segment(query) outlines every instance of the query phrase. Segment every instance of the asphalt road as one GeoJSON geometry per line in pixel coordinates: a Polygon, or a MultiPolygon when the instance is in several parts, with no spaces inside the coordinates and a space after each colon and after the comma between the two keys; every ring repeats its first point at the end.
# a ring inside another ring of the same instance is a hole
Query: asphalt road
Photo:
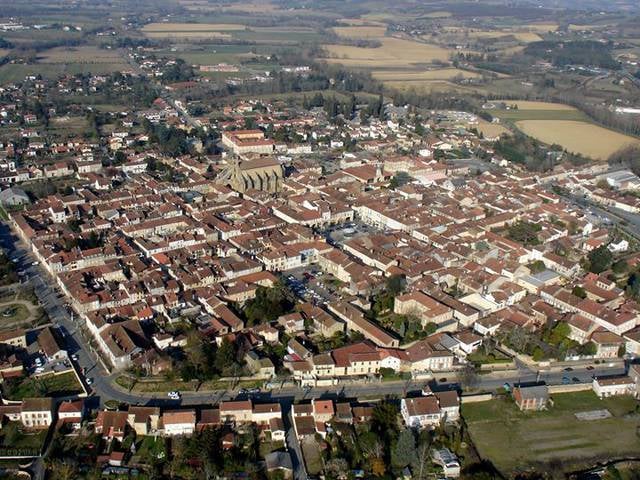
{"type": "Polygon", "coordinates": [[[590,210],[601,219],[607,218],[611,222],[616,224],[622,230],[634,237],[640,240],[640,215],[629,212],[612,207],[600,205],[582,196],[570,194],[564,196],[564,198],[579,206],[590,210]]]}

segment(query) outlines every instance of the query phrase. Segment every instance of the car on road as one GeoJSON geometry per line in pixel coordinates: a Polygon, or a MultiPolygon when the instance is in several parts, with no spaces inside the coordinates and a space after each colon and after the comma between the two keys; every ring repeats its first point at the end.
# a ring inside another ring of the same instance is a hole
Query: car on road
{"type": "Polygon", "coordinates": [[[572,367],[568,367],[563,370],[566,372],[572,372],[573,370],[573,368],[572,367]]]}
{"type": "Polygon", "coordinates": [[[594,370],[594,366],[590,365],[586,367],[586,370],[590,370],[588,371],[594,370]]]}
{"type": "Polygon", "coordinates": [[[565,376],[563,376],[562,379],[562,384],[566,384],[565,385],[570,383],[570,381],[569,377],[565,376]]]}
{"type": "Polygon", "coordinates": [[[181,397],[181,395],[179,391],[172,391],[167,394],[169,398],[175,400],[179,400],[181,397]]]}
{"type": "Polygon", "coordinates": [[[580,383],[580,379],[577,377],[573,377],[572,380],[573,383],[580,383]]]}

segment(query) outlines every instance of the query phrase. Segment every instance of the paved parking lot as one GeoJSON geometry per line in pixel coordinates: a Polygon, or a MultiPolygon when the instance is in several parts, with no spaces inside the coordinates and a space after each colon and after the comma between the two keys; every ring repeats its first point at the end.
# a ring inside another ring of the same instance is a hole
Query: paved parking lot
{"type": "Polygon", "coordinates": [[[295,295],[304,300],[313,303],[328,303],[338,300],[342,294],[333,286],[330,283],[332,276],[321,272],[320,270],[315,267],[311,269],[307,268],[303,268],[287,271],[285,277],[287,285],[295,295]]]}

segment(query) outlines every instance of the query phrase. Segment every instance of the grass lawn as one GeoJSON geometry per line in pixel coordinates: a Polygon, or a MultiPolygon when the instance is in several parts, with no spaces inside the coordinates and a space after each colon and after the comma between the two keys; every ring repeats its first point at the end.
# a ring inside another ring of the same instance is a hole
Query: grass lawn
{"type": "Polygon", "coordinates": [[[7,304],[0,306],[0,324],[11,323],[19,323],[23,322],[29,318],[29,311],[25,305],[19,304],[7,304]]]}
{"type": "Polygon", "coordinates": [[[82,388],[73,372],[69,372],[58,375],[51,374],[35,378],[25,378],[16,385],[6,386],[2,389],[10,400],[19,400],[25,398],[32,397],[49,396],[54,397],[78,394],[82,392],[82,388]]]}
{"type": "Polygon", "coordinates": [[[167,454],[164,438],[160,437],[156,439],[156,438],[149,436],[143,436],[141,441],[136,441],[136,458],[145,463],[150,463],[153,458],[159,459],[166,458],[167,454]]]}
{"type": "Polygon", "coordinates": [[[634,413],[638,402],[630,397],[619,397],[601,400],[591,391],[552,395],[554,405],[544,412],[521,412],[509,398],[463,405],[462,413],[467,423],[470,435],[481,457],[492,461],[496,467],[505,474],[535,466],[543,468],[543,464],[553,461],[561,461],[564,469],[568,470],[590,465],[603,458],[621,457],[637,453],[640,448],[640,437],[637,433],[640,414],[634,413]],[[575,417],[575,413],[606,408],[614,417],[608,419],[582,422],[575,417]]]}
{"type": "Polygon", "coordinates": [[[495,350],[487,355],[484,354],[479,351],[477,351],[467,356],[467,360],[472,362],[476,364],[492,364],[507,363],[512,360],[507,356],[498,351],[495,350]]]}
{"type": "Polygon", "coordinates": [[[280,441],[270,441],[272,440],[267,441],[261,441],[259,447],[260,451],[260,455],[263,459],[265,455],[270,453],[284,448],[284,442],[280,441]]]}
{"type": "MultiPolygon", "coordinates": [[[[123,388],[133,392],[146,393],[161,393],[173,391],[194,391],[197,385],[195,382],[186,382],[179,380],[166,380],[162,378],[152,379],[142,379],[136,381],[127,376],[122,375],[114,379],[116,383],[123,388]]],[[[234,389],[263,387],[264,380],[240,380],[236,385],[233,379],[221,379],[203,382],[198,389],[198,391],[228,390],[234,385],[234,389]]]]}
{"type": "Polygon", "coordinates": [[[18,291],[18,295],[16,296],[16,300],[24,300],[30,302],[35,305],[39,304],[38,303],[38,299],[33,290],[33,288],[23,288],[18,291]]]}
{"type": "Polygon", "coordinates": [[[108,74],[117,71],[129,70],[131,67],[124,63],[36,63],[32,64],[6,64],[0,67],[0,84],[19,82],[24,80],[27,75],[42,75],[42,77],[53,80],[64,74],[74,75],[79,73],[108,74]]]}
{"type": "Polygon", "coordinates": [[[318,475],[322,470],[322,462],[318,442],[313,438],[306,438],[301,441],[301,447],[303,454],[305,463],[307,470],[310,475],[318,475]]]}
{"type": "Polygon", "coordinates": [[[24,430],[19,422],[9,422],[2,430],[0,434],[0,452],[9,455],[37,455],[42,447],[48,431],[47,429],[34,432],[28,432],[24,430]]]}

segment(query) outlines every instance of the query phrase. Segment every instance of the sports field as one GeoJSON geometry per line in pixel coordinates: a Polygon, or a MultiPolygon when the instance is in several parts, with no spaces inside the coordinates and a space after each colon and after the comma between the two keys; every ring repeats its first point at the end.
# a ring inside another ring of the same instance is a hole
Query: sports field
{"type": "Polygon", "coordinates": [[[601,400],[591,391],[552,395],[554,405],[544,412],[521,412],[511,400],[497,400],[463,405],[462,413],[467,423],[471,437],[481,457],[490,460],[503,473],[508,475],[518,470],[524,470],[532,466],[544,468],[543,464],[557,460],[565,470],[591,465],[601,458],[614,458],[637,454],[640,449],[640,438],[636,433],[640,415],[633,413],[638,402],[630,397],[617,397],[601,400]],[[574,413],[606,409],[612,414],[612,418],[590,421],[577,420],[574,413]]]}
{"type": "Polygon", "coordinates": [[[547,144],[559,144],[570,152],[577,153],[599,160],[605,160],[614,153],[624,147],[633,144],[640,144],[640,139],[616,132],[585,121],[563,120],[522,120],[514,124],[525,133],[547,144]]]}

